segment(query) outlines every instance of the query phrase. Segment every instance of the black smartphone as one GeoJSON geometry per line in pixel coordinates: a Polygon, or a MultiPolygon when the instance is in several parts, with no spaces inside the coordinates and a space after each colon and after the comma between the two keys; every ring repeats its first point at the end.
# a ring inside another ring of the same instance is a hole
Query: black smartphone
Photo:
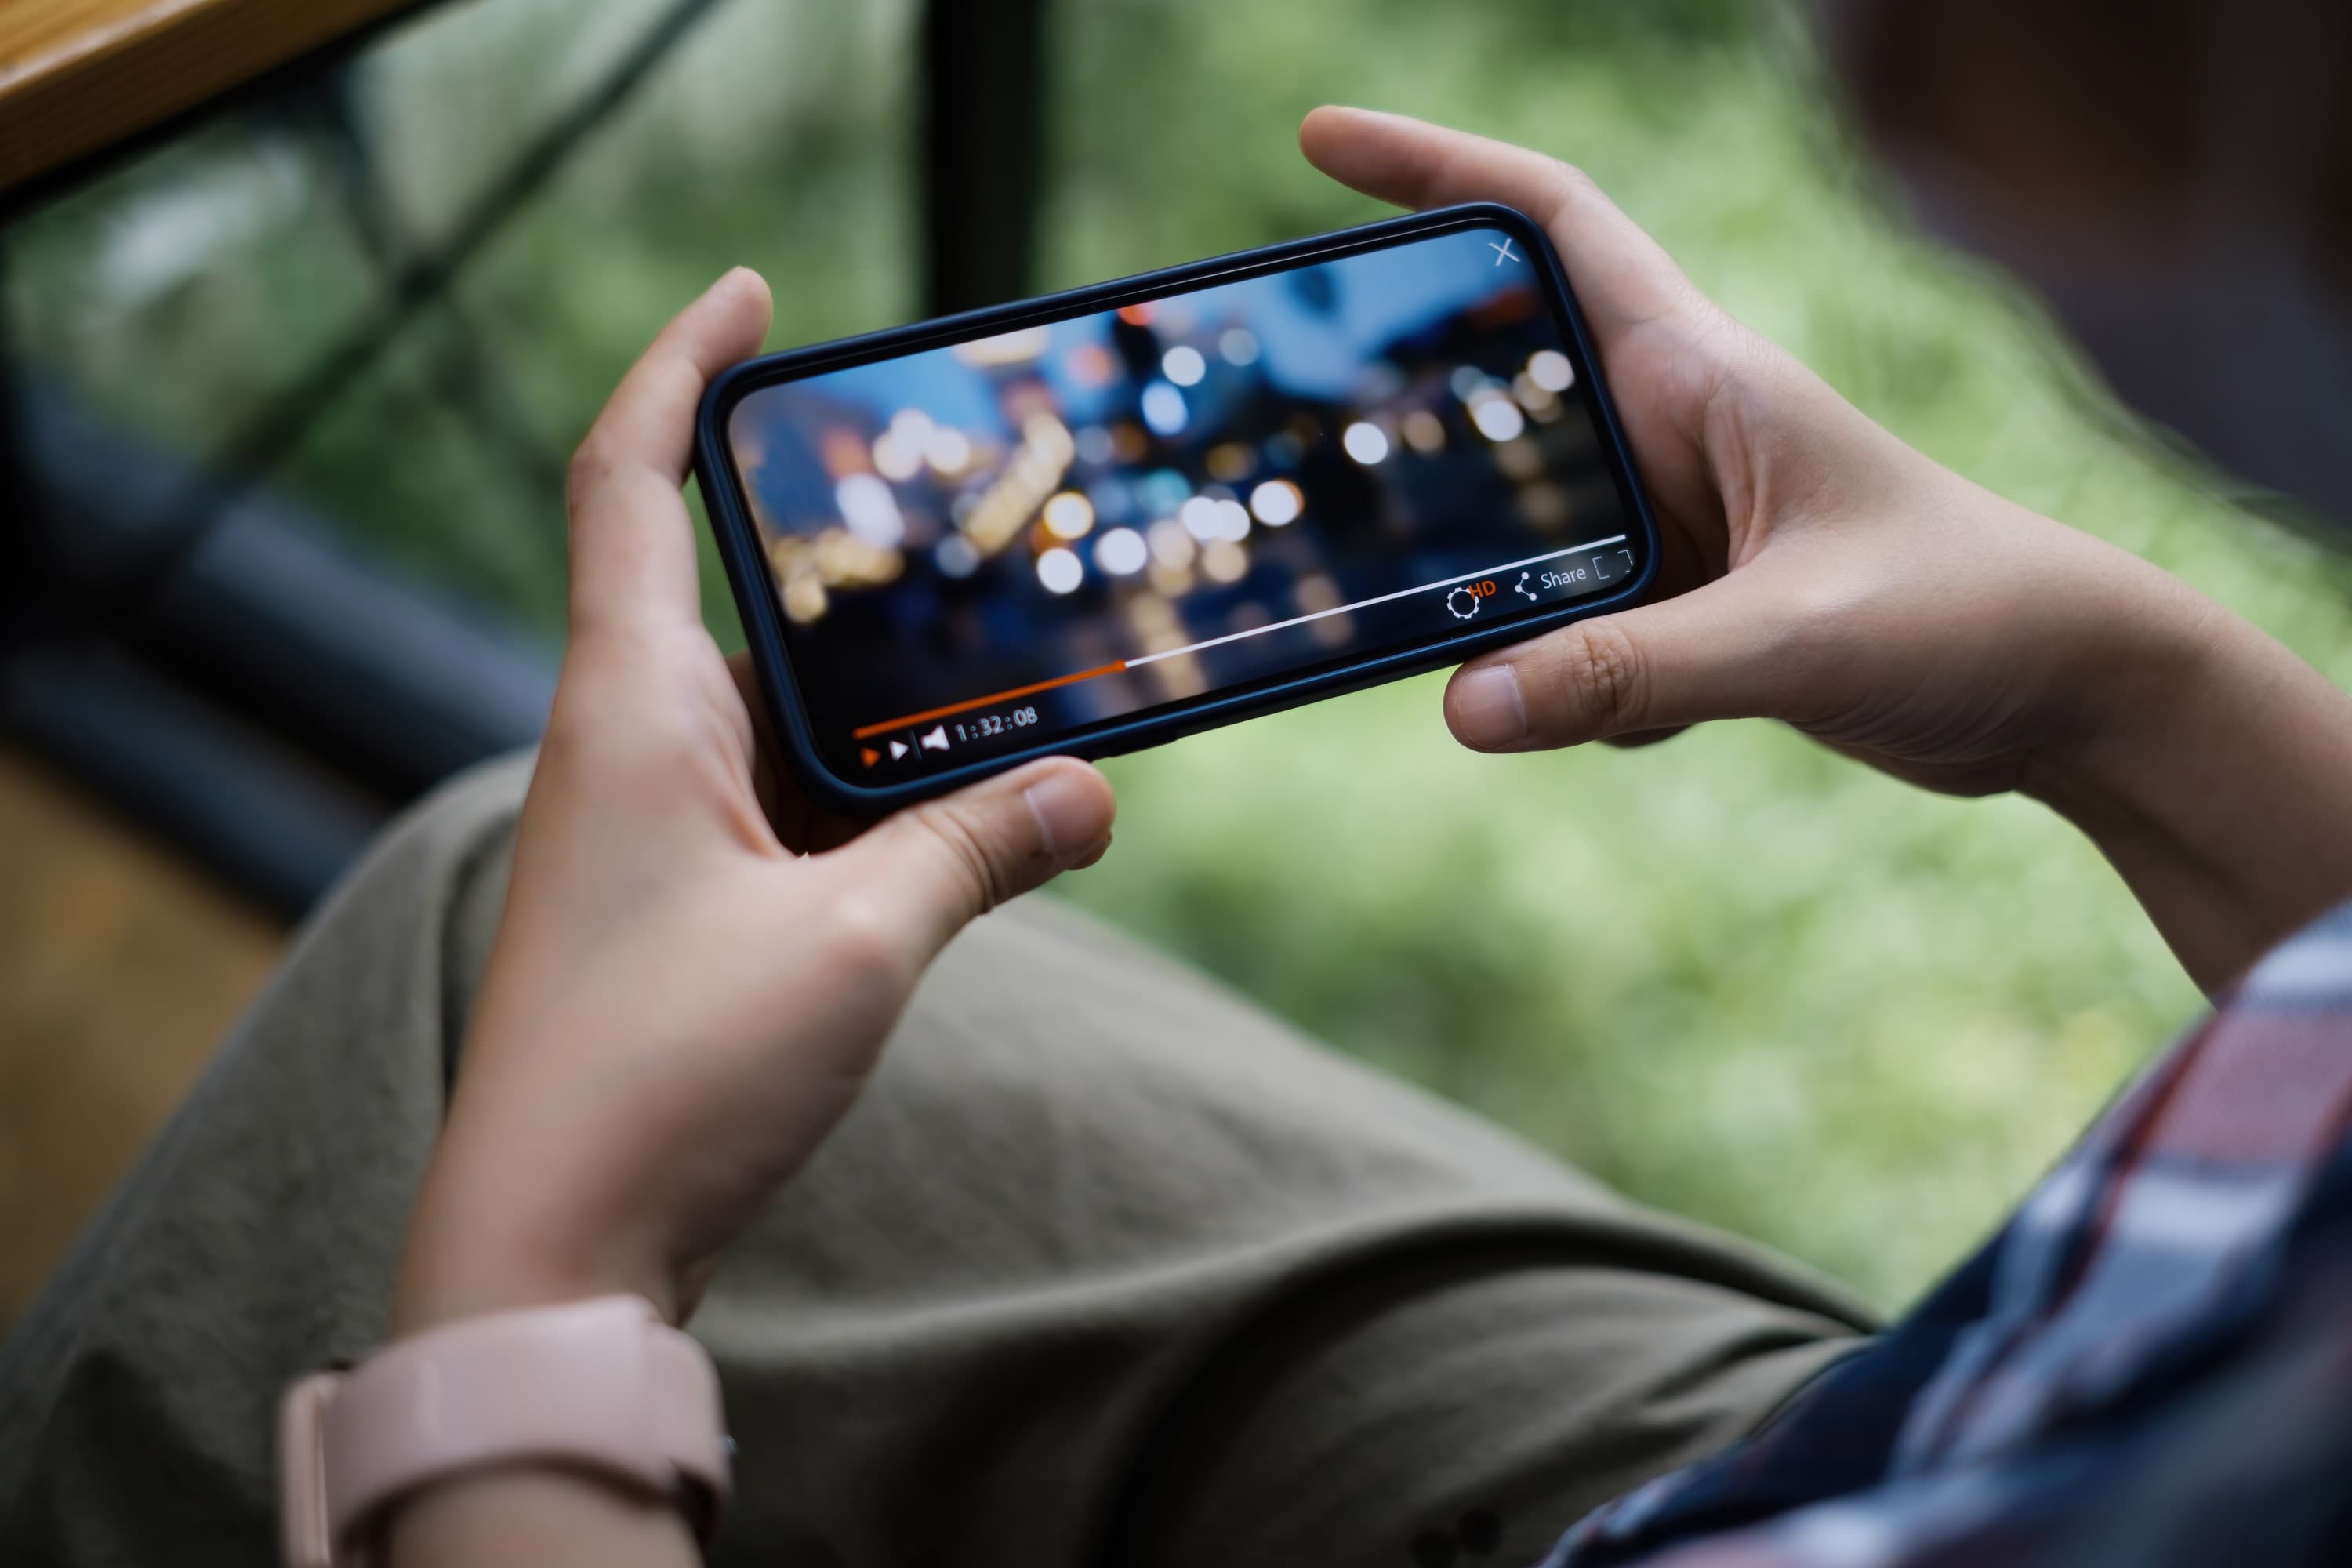
{"type": "Polygon", "coordinates": [[[696,468],[776,728],[800,781],[819,802],[854,812],[884,811],[1046,753],[1105,756],[1444,664],[1637,596],[1654,574],[1656,534],[1566,276],[1539,226],[1510,208],[1483,205],[1449,208],[745,363],[715,380],[699,411],[696,468]]]}

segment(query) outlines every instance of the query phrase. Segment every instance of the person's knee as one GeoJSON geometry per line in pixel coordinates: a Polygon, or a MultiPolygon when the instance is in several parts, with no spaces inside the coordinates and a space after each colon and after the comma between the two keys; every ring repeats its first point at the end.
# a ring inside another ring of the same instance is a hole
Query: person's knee
{"type": "Polygon", "coordinates": [[[438,785],[393,821],[304,922],[263,1010],[297,1013],[320,1009],[353,1023],[397,1018],[407,1032],[436,1035],[446,1056],[455,1052],[502,911],[517,818],[530,775],[531,756],[522,752],[469,768],[438,785]]]}

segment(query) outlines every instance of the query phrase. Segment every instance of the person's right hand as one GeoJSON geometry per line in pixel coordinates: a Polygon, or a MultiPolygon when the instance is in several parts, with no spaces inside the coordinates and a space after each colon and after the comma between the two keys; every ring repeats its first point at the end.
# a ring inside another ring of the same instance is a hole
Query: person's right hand
{"type": "Polygon", "coordinates": [[[2352,707],[2284,649],[2137,557],[1999,499],[1916,453],[1862,416],[1811,372],[1700,295],[1662,250],[1580,173],[1549,156],[1391,115],[1326,107],[1302,125],[1302,150],[1325,173],[1364,192],[1414,207],[1486,199],[1517,207],[1547,228],[1580,297],[1662,532],[1661,599],[1561,628],[1465,664],[1447,688],[1445,719],[1464,745],[1502,752],[1657,736],[1705,720],[1774,718],[1911,782],[1963,795],[2021,788],[2052,801],[2100,839],[2200,980],[2219,980],[2352,886],[2352,707]],[[2249,844],[2231,816],[2251,810],[2347,847],[2314,853],[2284,839],[2249,844]],[[2173,775],[2152,794],[2138,773],[2152,766],[2173,775]],[[2232,769],[2231,748],[2258,752],[2232,769]]]}

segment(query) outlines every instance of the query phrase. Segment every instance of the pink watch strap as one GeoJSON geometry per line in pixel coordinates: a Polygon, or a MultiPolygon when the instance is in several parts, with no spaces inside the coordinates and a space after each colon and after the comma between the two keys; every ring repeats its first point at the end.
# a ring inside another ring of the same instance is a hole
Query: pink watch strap
{"type": "Polygon", "coordinates": [[[729,1450],[716,1372],[704,1350],[638,1297],[620,1296],[467,1319],[394,1343],[351,1372],[313,1373],[289,1387],[280,1408],[279,1467],[287,1562],[294,1568],[335,1568],[358,1563],[355,1537],[384,1504],[423,1485],[467,1472],[517,1463],[551,1463],[583,1468],[681,1504],[707,1544],[730,1486],[729,1450]]]}

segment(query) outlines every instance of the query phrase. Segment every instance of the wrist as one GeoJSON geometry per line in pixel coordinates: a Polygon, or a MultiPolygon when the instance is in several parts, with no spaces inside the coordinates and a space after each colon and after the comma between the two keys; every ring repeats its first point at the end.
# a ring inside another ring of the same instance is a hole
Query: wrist
{"type": "Polygon", "coordinates": [[[657,1247],[641,1242],[620,1218],[598,1221],[557,1211],[543,1187],[518,1187],[466,1158],[466,1151],[446,1142],[426,1174],[394,1284],[391,1331],[396,1339],[463,1318],[619,1294],[635,1295],[652,1302],[666,1322],[680,1324],[689,1298],[682,1274],[657,1247]]]}
{"type": "Polygon", "coordinates": [[[609,1563],[699,1563],[692,1527],[671,1503],[575,1468],[515,1467],[433,1486],[394,1505],[381,1532],[387,1568],[407,1568],[408,1563],[511,1563],[515,1561],[605,1561],[609,1563]]]}
{"type": "Polygon", "coordinates": [[[2069,744],[2036,760],[2021,786],[2086,833],[2122,875],[2193,977],[2209,991],[2220,988],[2270,947],[2352,891],[2352,701],[2289,650],[2220,607],[2173,584],[2179,604],[2148,620],[2130,658],[2105,670],[2085,670],[2077,679],[2101,700],[2069,744]]]}
{"type": "Polygon", "coordinates": [[[524,1248],[499,1245],[418,1247],[413,1245],[404,1258],[395,1284],[391,1323],[392,1337],[404,1338],[457,1321],[500,1312],[625,1294],[640,1297],[652,1303],[665,1322],[681,1323],[685,1296],[677,1282],[662,1271],[609,1264],[589,1267],[527,1256],[524,1248]]]}
{"type": "Polygon", "coordinates": [[[2183,747],[2198,745],[2227,708],[2237,632],[2252,630],[2169,577],[2134,561],[2137,592],[2099,595],[2086,620],[2098,629],[2078,639],[2051,679],[2062,717],[2046,727],[2050,741],[2028,757],[2018,788],[2098,837],[2100,826],[2133,832],[2149,828],[2165,815],[2157,795],[2158,767],[2183,747]]]}
{"type": "Polygon", "coordinates": [[[690,1307],[685,1268],[656,1199],[666,1184],[645,1178],[635,1130],[598,1096],[583,1092],[579,1065],[603,1056],[598,1038],[574,1028],[553,1049],[545,1038],[502,1027],[495,1012],[477,1015],[443,1130],[420,1184],[394,1285],[391,1327],[397,1337],[467,1316],[618,1294],[651,1300],[667,1322],[680,1324],[690,1307]]]}
{"type": "Polygon", "coordinates": [[[505,1563],[533,1561],[627,1563],[700,1563],[702,1557],[686,1517],[667,1502],[573,1468],[516,1468],[468,1477],[427,1489],[394,1506],[382,1528],[386,1568],[406,1568],[410,1564],[505,1563]]]}

